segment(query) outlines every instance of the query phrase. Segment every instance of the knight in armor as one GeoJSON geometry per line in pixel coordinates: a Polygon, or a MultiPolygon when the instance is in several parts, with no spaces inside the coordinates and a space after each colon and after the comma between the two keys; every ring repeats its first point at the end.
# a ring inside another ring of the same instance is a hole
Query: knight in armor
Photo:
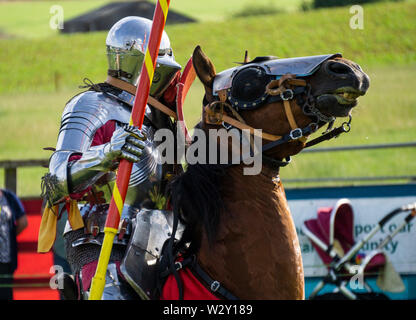
{"type": "Polygon", "coordinates": [[[120,285],[124,280],[120,273],[120,263],[125,253],[132,227],[131,222],[142,209],[164,209],[166,205],[165,187],[169,178],[175,174],[176,165],[160,164],[157,145],[153,140],[154,132],[162,127],[174,130],[175,124],[166,110],[175,110],[176,84],[179,78],[181,66],[175,61],[167,33],[163,33],[144,123],[141,131],[128,125],[136,88],[138,82],[151,29],[152,21],[139,17],[127,17],[117,22],[110,30],[106,39],[108,63],[108,76],[105,82],[97,84],[91,84],[88,90],[75,96],[67,103],[63,112],[56,148],[50,159],[48,172],[43,178],[44,195],[50,208],[56,208],[54,214],[58,217],[63,210],[67,210],[69,218],[64,233],[67,257],[75,278],[74,283],[65,286],[74,289],[65,295],[70,298],[86,298],[96,267],[104,234],[104,226],[116,176],[115,171],[122,158],[134,163],[120,223],[119,232],[114,243],[106,278],[107,284],[104,293],[103,299],[134,298],[134,291],[129,291],[127,286],[120,285]],[[155,108],[152,104],[162,104],[166,109],[155,108]],[[78,209],[81,218],[74,217],[78,209]]]}

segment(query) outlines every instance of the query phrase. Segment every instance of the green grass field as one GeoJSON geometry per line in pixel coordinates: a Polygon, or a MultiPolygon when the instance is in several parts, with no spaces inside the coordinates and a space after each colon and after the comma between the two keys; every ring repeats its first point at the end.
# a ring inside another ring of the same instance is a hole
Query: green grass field
{"type": "MultiPolygon", "coordinates": [[[[416,42],[416,3],[388,3],[381,5],[365,6],[365,30],[354,30],[349,27],[350,14],[347,8],[285,14],[268,15],[261,18],[256,17],[232,19],[226,22],[208,22],[168,26],[167,28],[177,60],[184,65],[190,56],[195,46],[200,44],[216,65],[218,71],[231,67],[238,61],[242,61],[246,48],[252,58],[258,55],[276,55],[280,57],[288,57],[340,52],[345,56],[365,66],[396,64],[405,65],[416,61],[414,46],[416,42]]],[[[57,86],[73,90],[80,84],[83,77],[88,77],[94,81],[102,80],[106,72],[105,40],[106,32],[87,34],[63,35],[37,39],[2,39],[2,45],[4,49],[0,51],[0,93],[19,92],[53,92],[57,86]]]]}
{"type": "MultiPolygon", "coordinates": [[[[328,9],[306,12],[296,12],[294,4],[289,12],[256,17],[225,19],[249,3],[245,1],[232,13],[227,13],[225,4],[208,10],[208,6],[220,2],[215,0],[208,3],[204,2],[206,17],[199,23],[167,26],[177,60],[184,65],[196,45],[200,43],[219,71],[234,66],[234,62],[243,60],[244,50],[248,49],[251,57],[270,54],[285,57],[341,52],[348,58],[358,62],[370,76],[372,81],[368,94],[360,100],[359,106],[353,110],[353,127],[351,133],[320,146],[371,144],[415,141],[416,136],[416,96],[414,75],[416,71],[416,5],[414,1],[402,3],[387,3],[365,6],[365,30],[353,30],[349,28],[349,8],[328,9]]],[[[105,46],[105,33],[80,34],[64,36],[33,31],[39,37],[1,39],[0,64],[0,126],[2,133],[0,140],[0,160],[11,159],[47,158],[51,154],[41,148],[55,146],[61,113],[67,100],[77,92],[84,76],[96,82],[103,80],[106,68],[105,46]]],[[[291,165],[282,170],[282,179],[325,177],[405,175],[416,174],[415,150],[409,148],[374,151],[360,151],[323,154],[302,154],[295,157],[291,165]]],[[[19,169],[18,194],[23,195],[40,194],[40,178],[47,169],[19,169]]],[[[200,115],[202,88],[199,82],[195,82],[186,102],[185,113],[189,125],[195,124],[200,115]]],[[[197,2],[177,0],[177,5],[181,4],[196,11],[197,2]]],[[[7,30],[4,26],[8,18],[4,11],[0,10],[0,29],[7,30]]],[[[22,27],[21,31],[28,30],[31,23],[28,17],[28,25],[22,27]]],[[[0,169],[0,186],[3,186],[3,173],[0,169]]],[[[86,1],[83,5],[88,6],[95,1],[86,1]]]]}
{"type": "MultiPolygon", "coordinates": [[[[0,12],[5,13],[1,15],[0,26],[0,31],[14,37],[37,38],[54,35],[58,32],[50,28],[49,21],[53,14],[49,11],[53,5],[59,5],[63,8],[65,21],[86,12],[100,7],[114,1],[106,0],[58,0],[56,1],[22,1],[0,2],[0,12]]],[[[191,17],[200,22],[214,22],[223,21],[237,14],[254,7],[252,1],[248,0],[229,0],[225,1],[221,0],[202,1],[188,0],[176,0],[171,2],[170,9],[191,17]]],[[[293,12],[299,9],[302,0],[256,0],[255,7],[265,8],[271,12],[278,11],[293,12]]],[[[125,0],[115,0],[118,1],[127,1],[125,0]]],[[[148,1],[155,3],[155,1],[148,1]]]]}
{"type": "Polygon", "coordinates": [[[91,0],[87,1],[29,1],[0,2],[0,10],[1,14],[0,31],[13,38],[19,37],[26,38],[39,38],[56,34],[56,30],[50,28],[49,22],[53,14],[49,11],[53,5],[60,5],[64,10],[64,16],[65,20],[77,16],[82,13],[96,8],[111,1],[95,0],[91,0]]]}

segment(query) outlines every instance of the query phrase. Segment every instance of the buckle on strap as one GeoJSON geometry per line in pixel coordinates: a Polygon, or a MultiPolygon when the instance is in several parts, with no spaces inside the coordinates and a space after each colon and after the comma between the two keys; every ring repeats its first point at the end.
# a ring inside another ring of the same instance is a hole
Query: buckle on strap
{"type": "Polygon", "coordinates": [[[176,271],[178,271],[183,268],[183,266],[181,262],[180,261],[176,261],[178,262],[175,262],[175,267],[176,271]]]}
{"type": "Polygon", "coordinates": [[[286,90],[280,93],[280,96],[282,100],[290,100],[294,98],[294,94],[293,90],[289,89],[286,89],[286,90]]]}
{"type": "Polygon", "coordinates": [[[224,122],[223,120],[221,124],[222,124],[222,125],[226,130],[230,130],[232,127],[232,125],[224,122]]]}
{"type": "Polygon", "coordinates": [[[293,140],[295,140],[301,138],[303,135],[302,129],[298,128],[295,129],[294,129],[289,133],[289,137],[293,140]]]}
{"type": "Polygon", "coordinates": [[[221,286],[219,281],[215,280],[211,283],[210,287],[211,291],[216,292],[220,287],[221,286]]]}

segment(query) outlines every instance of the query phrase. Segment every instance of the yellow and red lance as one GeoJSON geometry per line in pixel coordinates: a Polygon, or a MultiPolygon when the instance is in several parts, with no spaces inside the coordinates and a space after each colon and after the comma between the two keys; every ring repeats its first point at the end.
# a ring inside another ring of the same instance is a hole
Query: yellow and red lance
{"type": "MultiPolygon", "coordinates": [[[[117,233],[121,215],[123,208],[132,169],[132,163],[123,159],[120,163],[118,170],[115,184],[104,231],[104,238],[95,275],[92,280],[90,295],[89,300],[100,300],[104,289],[106,272],[112,249],[114,238],[117,233]]],[[[130,119],[130,125],[133,125],[141,129],[143,122],[149,93],[153,77],[160,44],[167,16],[170,0],[158,0],[154,11],[153,22],[143,64],[130,119]]]]}

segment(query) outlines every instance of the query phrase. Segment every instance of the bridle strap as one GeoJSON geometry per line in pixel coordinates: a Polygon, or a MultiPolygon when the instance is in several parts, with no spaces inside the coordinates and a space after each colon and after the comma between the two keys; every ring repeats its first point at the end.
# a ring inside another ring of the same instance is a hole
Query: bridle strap
{"type": "MultiPolygon", "coordinates": [[[[270,142],[263,145],[261,153],[263,153],[279,145],[293,141],[299,141],[305,144],[309,135],[313,133],[318,129],[318,125],[312,121],[306,128],[299,128],[293,114],[292,108],[298,106],[294,100],[295,96],[294,91],[299,87],[307,87],[306,81],[302,79],[295,79],[296,75],[286,74],[277,80],[273,80],[266,86],[265,93],[271,96],[279,96],[283,102],[285,114],[291,129],[290,133],[280,136],[262,132],[261,138],[270,142]]],[[[231,105],[227,100],[227,94],[226,90],[220,90],[218,93],[219,100],[214,101],[203,107],[204,113],[203,121],[208,124],[221,125],[229,130],[231,126],[241,130],[248,129],[252,135],[259,136],[256,129],[245,123],[241,116],[231,105]],[[230,116],[223,110],[226,106],[235,118],[230,116]],[[219,111],[215,109],[218,104],[220,106],[219,111]],[[226,122],[230,126],[225,126],[226,122]]],[[[278,167],[285,166],[291,162],[290,156],[284,161],[273,159],[262,155],[270,167],[278,167]]]]}
{"type": "Polygon", "coordinates": [[[258,134],[256,129],[246,124],[246,123],[239,113],[227,102],[227,94],[226,90],[220,90],[218,93],[219,101],[215,101],[211,103],[204,107],[205,119],[204,118],[205,123],[209,124],[218,125],[223,125],[226,123],[238,129],[243,130],[249,130],[251,135],[257,136],[265,140],[271,141],[275,141],[280,139],[283,137],[267,133],[261,133],[261,135],[258,134]],[[235,118],[228,116],[224,111],[224,106],[227,107],[235,118]],[[220,112],[215,111],[215,107],[218,103],[221,107],[220,112]]]}
{"type": "Polygon", "coordinates": [[[297,87],[306,87],[307,85],[306,81],[302,79],[298,79],[297,80],[296,75],[290,74],[285,74],[279,79],[274,80],[270,81],[266,87],[266,93],[272,96],[280,95],[287,89],[286,85],[291,85],[297,87]]]}
{"type": "MultiPolygon", "coordinates": [[[[109,84],[115,87],[125,91],[135,96],[137,87],[129,83],[124,81],[108,75],[106,81],[109,84]]],[[[176,112],[175,112],[165,105],[161,103],[161,102],[149,95],[148,98],[148,103],[155,108],[159,110],[163,113],[177,120],[177,116],[176,112]]]]}
{"type": "MultiPolygon", "coordinates": [[[[251,135],[258,136],[265,140],[272,141],[278,140],[282,137],[280,136],[261,132],[261,135],[258,134],[256,129],[239,120],[238,120],[227,115],[222,112],[218,112],[213,109],[214,104],[210,104],[204,107],[205,115],[205,120],[204,118],[205,123],[215,125],[223,125],[224,122],[238,129],[243,130],[249,130],[251,135]]],[[[218,104],[223,102],[217,101],[218,104]]]]}
{"type": "MultiPolygon", "coordinates": [[[[225,127],[224,123],[226,123],[241,130],[249,130],[251,135],[258,136],[265,140],[273,142],[279,141],[286,142],[296,139],[305,143],[307,139],[307,137],[303,135],[304,130],[300,129],[297,124],[292,111],[292,105],[293,97],[290,99],[283,99],[285,113],[292,131],[287,135],[283,136],[279,136],[272,134],[263,132],[259,135],[256,129],[246,124],[240,115],[226,100],[227,96],[225,90],[220,90],[218,94],[220,100],[212,102],[204,107],[205,115],[204,119],[205,123],[215,125],[222,125],[225,127]],[[224,111],[224,106],[226,106],[235,118],[227,115],[224,111]],[[297,130],[297,132],[302,132],[302,136],[294,138],[292,132],[297,130]],[[215,105],[220,105],[220,111],[215,110],[215,105]],[[286,136],[285,141],[281,141],[286,136]]],[[[269,84],[266,88],[267,93],[271,95],[282,95],[286,89],[285,85],[292,85],[305,86],[306,82],[301,79],[293,79],[291,75],[285,75],[281,79],[270,82],[280,85],[277,89],[273,89],[273,86],[269,84]]]]}
{"type": "Polygon", "coordinates": [[[284,107],[286,115],[287,118],[291,128],[293,130],[297,128],[298,128],[298,126],[293,115],[291,105],[291,101],[293,100],[283,100],[284,107]]]}
{"type": "Polygon", "coordinates": [[[353,117],[349,116],[349,121],[347,122],[343,122],[339,127],[335,128],[328,132],[323,134],[323,135],[312,140],[307,143],[306,144],[304,148],[308,148],[313,146],[324,141],[326,141],[339,136],[340,134],[348,132],[351,130],[351,122],[352,118],[353,117]]]}

